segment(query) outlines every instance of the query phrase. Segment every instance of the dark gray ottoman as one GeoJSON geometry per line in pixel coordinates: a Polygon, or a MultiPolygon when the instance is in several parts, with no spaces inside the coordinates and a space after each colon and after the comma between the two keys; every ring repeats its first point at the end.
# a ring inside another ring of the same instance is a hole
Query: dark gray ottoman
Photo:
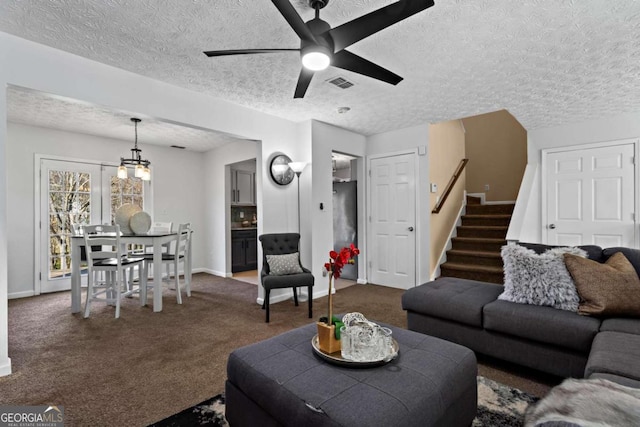
{"type": "Polygon", "coordinates": [[[245,426],[403,426],[470,426],[476,414],[477,402],[477,368],[475,354],[465,347],[423,334],[392,327],[393,335],[400,347],[399,357],[384,366],[362,369],[346,368],[329,364],[315,355],[311,346],[311,339],[316,333],[316,324],[310,324],[265,341],[237,349],[230,354],[227,367],[228,378],[226,384],[226,417],[232,427],[245,426]]]}

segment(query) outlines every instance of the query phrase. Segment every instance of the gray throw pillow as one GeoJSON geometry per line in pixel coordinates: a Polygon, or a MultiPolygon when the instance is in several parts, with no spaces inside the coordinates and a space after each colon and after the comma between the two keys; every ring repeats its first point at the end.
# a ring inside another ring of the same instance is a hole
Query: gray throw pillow
{"type": "Polygon", "coordinates": [[[281,255],[266,255],[268,266],[269,264],[270,275],[284,275],[302,273],[304,273],[299,263],[299,253],[297,252],[281,255]]]}
{"type": "Polygon", "coordinates": [[[579,299],[575,284],[564,263],[563,254],[567,253],[586,258],[587,254],[584,250],[574,247],[554,248],[538,255],[534,251],[518,245],[505,245],[501,252],[504,264],[504,291],[497,299],[520,303],[545,306],[574,312],[578,311],[579,299]]]}

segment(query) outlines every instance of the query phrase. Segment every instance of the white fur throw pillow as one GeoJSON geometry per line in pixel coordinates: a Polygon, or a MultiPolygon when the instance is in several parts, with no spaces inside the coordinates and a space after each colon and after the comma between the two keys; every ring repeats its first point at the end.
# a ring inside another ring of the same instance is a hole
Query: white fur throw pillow
{"type": "Polygon", "coordinates": [[[574,283],[564,263],[563,254],[568,253],[579,256],[586,257],[587,253],[581,249],[573,247],[551,248],[542,254],[536,254],[534,251],[518,245],[504,245],[501,252],[504,264],[504,291],[497,299],[520,303],[538,305],[576,312],[579,304],[579,297],[574,283]]]}

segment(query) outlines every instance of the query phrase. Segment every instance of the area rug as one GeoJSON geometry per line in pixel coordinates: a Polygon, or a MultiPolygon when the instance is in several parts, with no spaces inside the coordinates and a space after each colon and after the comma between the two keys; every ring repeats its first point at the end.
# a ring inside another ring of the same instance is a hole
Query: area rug
{"type": "MultiPolygon", "coordinates": [[[[519,390],[496,382],[479,375],[478,380],[478,408],[477,415],[473,422],[472,427],[515,427],[522,426],[524,413],[529,404],[536,402],[537,398],[519,390]]],[[[224,415],[225,407],[224,395],[220,394],[199,404],[173,415],[150,426],[153,427],[211,426],[216,427],[229,427],[224,415]]]]}

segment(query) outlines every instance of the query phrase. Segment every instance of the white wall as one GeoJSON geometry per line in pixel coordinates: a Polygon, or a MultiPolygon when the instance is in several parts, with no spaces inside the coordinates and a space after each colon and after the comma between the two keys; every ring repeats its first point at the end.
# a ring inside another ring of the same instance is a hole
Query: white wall
{"type": "MultiPolygon", "coordinates": [[[[365,157],[366,137],[362,135],[321,122],[313,121],[312,126],[312,187],[304,200],[306,207],[305,217],[309,219],[305,224],[303,220],[303,225],[312,232],[312,259],[311,264],[305,265],[313,272],[315,279],[314,293],[316,297],[328,294],[328,278],[322,276],[324,265],[328,261],[329,251],[333,250],[333,194],[332,161],[331,152],[336,151],[358,157],[365,157]],[[320,210],[320,203],[324,205],[320,210]]],[[[365,230],[365,213],[364,202],[366,195],[365,175],[363,167],[358,169],[358,230],[359,242],[354,242],[363,250],[360,256],[359,278],[361,282],[365,279],[365,275],[366,254],[364,242],[365,230]]],[[[327,315],[322,310],[320,315],[327,315]]]]}
{"type": "Polygon", "coordinates": [[[636,112],[603,118],[599,118],[583,122],[537,129],[528,131],[528,163],[541,163],[541,150],[543,149],[610,141],[631,138],[640,136],[640,112],[636,112]]]}
{"type": "MultiPolygon", "coordinates": [[[[640,137],[640,112],[637,112],[590,120],[585,122],[528,130],[528,164],[540,165],[541,155],[543,149],[573,146],[601,142],[640,137]]],[[[542,191],[541,182],[542,177],[538,167],[536,181],[528,200],[524,204],[529,207],[525,219],[526,223],[525,234],[521,237],[520,241],[530,241],[541,242],[542,237],[541,210],[542,191]]],[[[640,198],[640,187],[636,196],[636,198],[640,198]]]]}
{"type": "MultiPolygon", "coordinates": [[[[8,287],[9,297],[34,295],[34,273],[40,266],[35,259],[36,249],[34,245],[34,222],[36,203],[34,160],[36,154],[99,162],[116,166],[121,155],[126,155],[132,146],[132,142],[42,128],[13,123],[8,123],[7,154],[11,160],[7,166],[8,182],[8,205],[7,216],[10,227],[7,234],[9,246],[12,252],[11,261],[8,266],[8,287]]],[[[190,222],[195,232],[193,239],[193,268],[197,270],[204,267],[202,231],[204,227],[204,196],[201,186],[204,162],[200,153],[190,151],[140,144],[145,157],[152,161],[153,206],[148,210],[156,221],[171,221],[175,224],[190,222]]]]}
{"type": "Polygon", "coordinates": [[[396,130],[367,137],[367,156],[392,153],[402,151],[415,150],[417,154],[419,147],[427,147],[427,155],[418,155],[418,168],[416,172],[417,204],[418,208],[416,229],[417,237],[417,250],[416,257],[417,275],[416,279],[418,284],[423,283],[429,280],[429,220],[430,216],[429,201],[429,187],[428,183],[429,175],[428,160],[429,124],[424,124],[417,126],[396,130]]]}
{"type": "Polygon", "coordinates": [[[247,140],[225,145],[205,153],[204,158],[205,167],[204,182],[204,208],[205,216],[204,237],[205,243],[204,248],[206,272],[226,277],[231,276],[229,258],[231,238],[230,233],[229,207],[231,202],[229,189],[230,185],[230,178],[228,165],[257,157],[261,143],[247,140]]]}
{"type": "MultiPolygon", "coordinates": [[[[113,109],[132,112],[188,125],[221,131],[249,139],[262,141],[262,150],[258,155],[258,185],[265,181],[266,176],[262,162],[271,153],[284,147],[295,147],[299,139],[299,126],[292,122],[252,110],[196,92],[187,90],[29,41],[4,33],[0,33],[0,117],[0,161],[3,167],[0,177],[0,375],[10,373],[7,314],[7,216],[6,200],[8,196],[6,184],[7,175],[6,164],[13,160],[4,158],[8,144],[6,130],[6,87],[10,84],[68,97],[113,109]]],[[[259,221],[265,231],[290,229],[290,215],[282,215],[281,195],[271,186],[266,185],[258,189],[259,221]]],[[[118,149],[117,156],[122,154],[118,149]]]]}

